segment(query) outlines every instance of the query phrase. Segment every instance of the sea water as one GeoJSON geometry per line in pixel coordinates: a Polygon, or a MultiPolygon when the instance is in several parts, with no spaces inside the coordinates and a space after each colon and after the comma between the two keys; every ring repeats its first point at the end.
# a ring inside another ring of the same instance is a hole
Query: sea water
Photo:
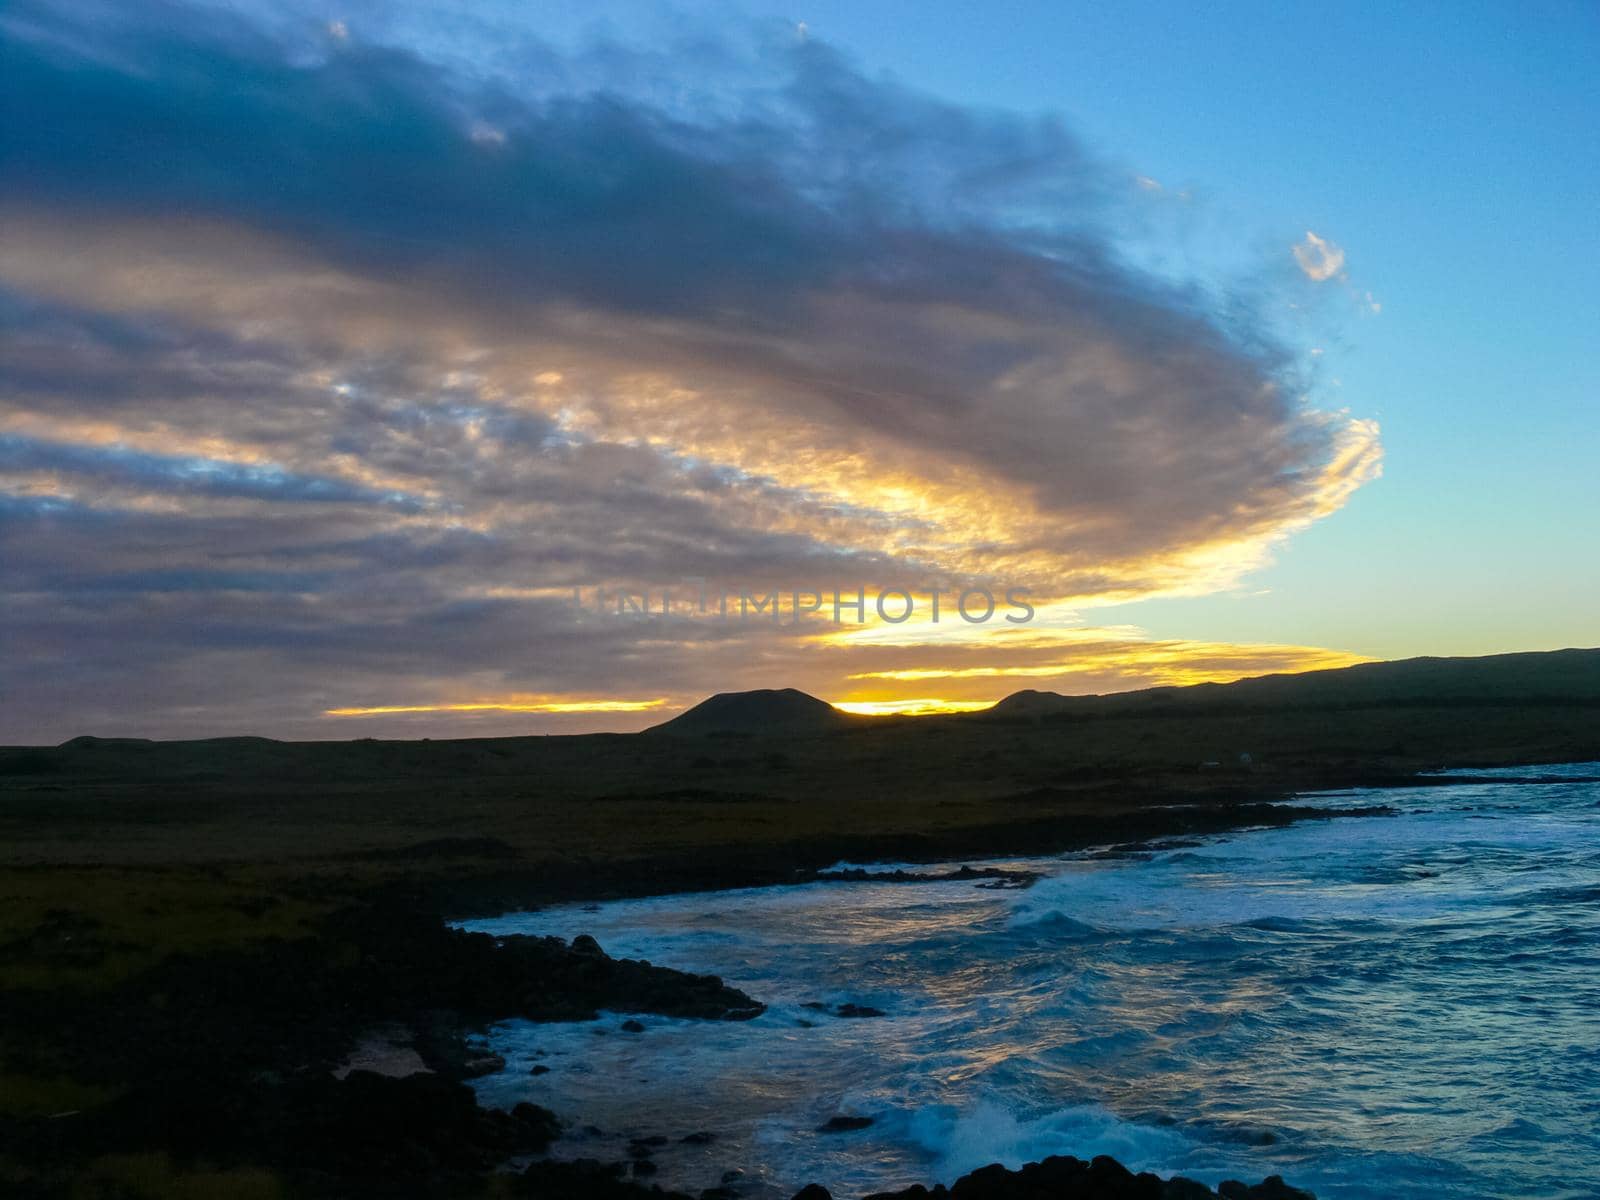
{"type": "MultiPolygon", "coordinates": [[[[641,1016],[644,1032],[623,1032],[619,1014],[588,1023],[503,1022],[491,1032],[507,1071],[475,1082],[484,1103],[538,1102],[571,1123],[557,1156],[625,1158],[630,1138],[664,1134],[655,1181],[690,1191],[714,1185],[733,1167],[745,1195],[786,1197],[811,1180],[841,1196],[942,1181],[996,1160],[1013,1167],[1052,1154],[1111,1154],[1133,1169],[1185,1174],[1208,1183],[1278,1174],[1326,1199],[1600,1197],[1600,783],[1499,783],[1465,773],[1448,786],[1364,790],[1313,798],[1318,805],[1391,805],[1395,815],[1313,821],[1126,850],[1005,862],[1044,874],[1029,890],[1001,890],[965,883],[831,882],[574,906],[466,923],[491,933],[593,934],[608,953],[720,976],[770,1006],[752,1022],[708,1022],[641,1016]],[[883,1010],[883,1017],[841,1018],[809,1006],[851,1003],[883,1010]],[[873,1118],[858,1132],[818,1132],[837,1114],[873,1118]],[[679,1142],[703,1131],[710,1144],[679,1142]]],[[[1600,763],[1491,772],[1497,778],[1600,775],[1600,763]]]]}

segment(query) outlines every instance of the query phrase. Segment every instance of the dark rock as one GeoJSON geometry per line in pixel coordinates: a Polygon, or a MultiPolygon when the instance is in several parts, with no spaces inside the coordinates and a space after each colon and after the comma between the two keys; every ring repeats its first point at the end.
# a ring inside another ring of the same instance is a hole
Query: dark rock
{"type": "Polygon", "coordinates": [[[806,1002],[802,1007],[813,1011],[824,1012],[837,1017],[848,1018],[882,1017],[887,1014],[882,1010],[849,1002],[831,1008],[826,1003],[818,1001],[806,1002]]]}
{"type": "Polygon", "coordinates": [[[645,1186],[624,1177],[622,1164],[604,1164],[592,1159],[581,1159],[574,1161],[541,1161],[530,1164],[516,1181],[516,1194],[547,1200],[692,1200],[685,1193],[665,1192],[658,1185],[645,1186]]]}
{"type": "Polygon", "coordinates": [[[1260,1184],[1251,1190],[1251,1200],[1316,1200],[1315,1194],[1307,1190],[1295,1188],[1287,1184],[1281,1176],[1274,1175],[1267,1178],[1260,1184]]]}
{"type": "Polygon", "coordinates": [[[543,1131],[547,1141],[559,1133],[560,1127],[553,1114],[549,1110],[525,1101],[516,1104],[511,1110],[512,1117],[527,1126],[543,1131]]]}
{"type": "Polygon", "coordinates": [[[658,1170],[657,1165],[648,1159],[636,1159],[631,1166],[631,1173],[635,1176],[648,1176],[656,1174],[658,1170]]]}
{"type": "MultiPolygon", "coordinates": [[[[870,1196],[866,1200],[1216,1200],[1216,1194],[1193,1180],[1177,1178],[1164,1182],[1151,1173],[1134,1174],[1116,1160],[1102,1155],[1089,1163],[1069,1156],[1054,1156],[1012,1171],[997,1163],[974,1171],[956,1181],[950,1188],[917,1186],[870,1196]]],[[[1250,1200],[1280,1200],[1276,1193],[1263,1193],[1259,1198],[1253,1189],[1239,1193],[1250,1200]]],[[[1289,1192],[1281,1200],[1300,1200],[1306,1194],[1289,1192]]]]}
{"type": "Polygon", "coordinates": [[[831,1193],[825,1188],[815,1183],[809,1183],[793,1196],[791,1200],[833,1200],[831,1193]]]}
{"type": "Polygon", "coordinates": [[[874,1118],[866,1116],[844,1115],[838,1115],[829,1120],[816,1130],[820,1133],[839,1133],[855,1131],[866,1128],[874,1124],[874,1118]]]}
{"type": "Polygon", "coordinates": [[[645,1031],[645,1027],[641,1022],[632,1019],[623,1022],[620,1028],[625,1032],[634,1033],[641,1033],[645,1031]]]}
{"type": "Polygon", "coordinates": [[[529,1072],[530,1076],[539,1076],[550,1072],[552,1068],[539,1064],[532,1067],[529,1072]]]}
{"type": "Polygon", "coordinates": [[[716,1135],[708,1131],[695,1131],[679,1139],[682,1144],[693,1145],[707,1145],[715,1140],[716,1135]]]}
{"type": "Polygon", "coordinates": [[[573,953],[587,956],[606,957],[598,942],[589,934],[579,934],[572,940],[570,948],[573,953]]]}
{"type": "Polygon", "coordinates": [[[468,1086],[432,1073],[396,1078],[355,1070],[341,1080],[328,1075],[309,1075],[286,1083],[212,1094],[131,1094],[96,1111],[83,1130],[102,1144],[149,1145],[158,1138],[179,1153],[203,1150],[206,1154],[239,1155],[272,1165],[371,1178],[485,1170],[512,1154],[542,1151],[560,1132],[559,1123],[550,1111],[524,1101],[509,1112],[480,1108],[468,1086]]]}
{"type": "Polygon", "coordinates": [[[884,1011],[870,1006],[857,1005],[853,1003],[847,1003],[837,1007],[834,1011],[834,1015],[843,1018],[865,1018],[882,1017],[886,1015],[884,1011]]]}
{"type": "Polygon", "coordinates": [[[1275,1175],[1252,1187],[1235,1180],[1226,1180],[1219,1185],[1218,1194],[1225,1200],[1315,1200],[1314,1194],[1304,1190],[1291,1187],[1279,1176],[1275,1175]]]}
{"type": "Polygon", "coordinates": [[[459,1066],[463,1078],[476,1078],[499,1072],[506,1068],[506,1060],[498,1054],[486,1053],[467,1058],[459,1066]]]}

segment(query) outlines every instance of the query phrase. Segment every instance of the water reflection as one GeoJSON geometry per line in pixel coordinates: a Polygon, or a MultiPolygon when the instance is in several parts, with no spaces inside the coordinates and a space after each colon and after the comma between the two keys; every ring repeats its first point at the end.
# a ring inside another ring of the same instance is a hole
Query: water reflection
{"type": "Polygon", "coordinates": [[[1352,802],[1394,804],[1400,815],[1251,832],[1148,855],[1030,862],[1049,875],[1029,891],[990,891],[963,884],[842,883],[625,902],[475,923],[494,932],[593,933],[610,952],[721,975],[772,1005],[756,1022],[726,1025],[644,1018],[645,1034],[620,1035],[616,1019],[593,1025],[504,1025],[495,1036],[512,1069],[479,1085],[491,1103],[531,1099],[606,1131],[565,1149],[604,1156],[638,1134],[716,1132],[711,1148],[672,1146],[658,1158],[666,1185],[711,1187],[730,1164],[745,1168],[752,1192],[786,1196],[812,1178],[846,1194],[953,1175],[995,1159],[1017,1163],[1049,1153],[1113,1153],[1133,1166],[1207,1179],[1281,1173],[1329,1198],[1583,1195],[1582,1174],[1600,1162],[1600,1021],[1600,784],[1473,785],[1353,794],[1352,802]],[[816,1134],[817,1125],[842,1112],[874,1116],[874,1126],[849,1136],[816,1134]],[[805,1007],[809,1003],[874,1005],[883,1018],[841,1019],[805,1007]],[[524,1075],[536,1049],[550,1074],[524,1075]]]}

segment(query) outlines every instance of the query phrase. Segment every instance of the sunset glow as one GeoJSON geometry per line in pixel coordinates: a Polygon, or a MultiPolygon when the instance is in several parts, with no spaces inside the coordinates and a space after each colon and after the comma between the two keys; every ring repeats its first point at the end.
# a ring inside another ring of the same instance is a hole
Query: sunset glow
{"type": "Polygon", "coordinates": [[[669,702],[663,699],[632,701],[616,699],[598,700],[568,700],[508,698],[503,700],[430,704],[339,708],[327,710],[324,715],[331,717],[369,717],[402,714],[467,713],[497,712],[566,714],[571,713],[624,713],[652,711],[665,707],[669,702]]]}

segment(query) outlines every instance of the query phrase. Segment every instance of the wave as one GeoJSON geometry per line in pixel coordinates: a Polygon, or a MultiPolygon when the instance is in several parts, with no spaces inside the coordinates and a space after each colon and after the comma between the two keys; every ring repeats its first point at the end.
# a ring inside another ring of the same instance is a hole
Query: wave
{"type": "Polygon", "coordinates": [[[920,1110],[910,1116],[905,1135],[937,1158],[938,1176],[946,1181],[997,1161],[1012,1169],[1054,1155],[1071,1155],[1085,1159],[1104,1154],[1113,1156],[1135,1171],[1153,1170],[1164,1174],[1193,1147],[1189,1139],[1176,1129],[1127,1121],[1097,1105],[1078,1105],[1022,1117],[1002,1103],[989,1098],[963,1111],[941,1105],[920,1110]]]}

